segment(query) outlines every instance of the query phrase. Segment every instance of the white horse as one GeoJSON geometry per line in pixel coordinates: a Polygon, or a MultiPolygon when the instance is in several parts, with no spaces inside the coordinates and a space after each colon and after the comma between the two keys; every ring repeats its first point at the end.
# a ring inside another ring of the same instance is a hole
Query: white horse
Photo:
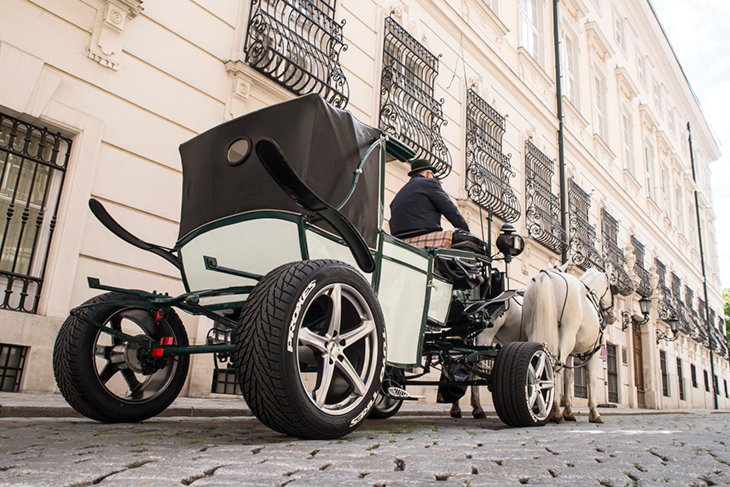
{"type": "MultiPolygon", "coordinates": [[[[607,275],[592,267],[579,278],[555,269],[541,271],[525,291],[522,326],[525,338],[529,341],[543,343],[560,364],[567,364],[570,356],[574,357],[576,363],[586,362],[589,415],[589,422],[603,423],[596,408],[596,388],[594,382],[600,361],[599,354],[603,339],[602,321],[610,325],[616,320],[613,311],[613,293],[607,275]]],[[[559,366],[555,374],[556,383],[555,396],[551,418],[553,422],[575,421],[575,415],[572,410],[573,392],[573,371],[559,366]],[[561,378],[563,369],[566,373],[565,408],[560,412],[561,378]]]]}
{"type": "MultiPolygon", "coordinates": [[[[500,343],[507,343],[513,341],[519,341],[519,331],[522,318],[522,312],[523,298],[521,294],[515,294],[509,301],[509,306],[505,313],[496,320],[493,327],[485,329],[475,339],[477,346],[491,346],[496,340],[500,343]]],[[[475,419],[484,419],[486,416],[481,405],[480,399],[477,386],[471,386],[471,398],[472,414],[475,419]]],[[[452,404],[450,412],[451,417],[456,418],[462,418],[461,409],[458,400],[452,404]]]]}

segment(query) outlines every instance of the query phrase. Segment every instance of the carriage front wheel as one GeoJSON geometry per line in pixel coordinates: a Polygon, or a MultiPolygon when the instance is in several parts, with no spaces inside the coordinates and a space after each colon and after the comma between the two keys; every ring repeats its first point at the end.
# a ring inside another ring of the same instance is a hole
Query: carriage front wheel
{"type": "Polygon", "coordinates": [[[175,400],[183,386],[188,372],[189,357],[185,355],[160,358],[152,362],[144,362],[139,359],[140,346],[104,332],[89,322],[105,326],[134,337],[147,337],[158,343],[162,337],[171,337],[173,346],[188,346],[188,340],[184,326],[177,314],[171,308],[160,312],[139,306],[139,297],[117,292],[112,292],[97,296],[83,304],[91,306],[82,309],[79,316],[70,316],[64,323],[57,336],[53,353],[53,368],[58,387],[66,401],[79,413],[91,419],[107,423],[136,422],[150,418],[162,412],[175,400]]]}
{"type": "Polygon", "coordinates": [[[547,423],[553,406],[554,396],[554,372],[551,359],[543,345],[531,342],[513,342],[505,345],[497,356],[492,372],[492,391],[494,406],[499,417],[505,424],[516,427],[541,426],[547,423]]]}
{"type": "Polygon", "coordinates": [[[259,282],[249,295],[234,336],[235,346],[234,359],[243,396],[254,415],[268,427],[288,435],[313,439],[331,439],[343,436],[354,430],[367,415],[373,406],[384,373],[386,336],[383,315],[374,291],[361,274],[347,264],[331,260],[312,260],[287,264],[272,271],[259,282]]]}

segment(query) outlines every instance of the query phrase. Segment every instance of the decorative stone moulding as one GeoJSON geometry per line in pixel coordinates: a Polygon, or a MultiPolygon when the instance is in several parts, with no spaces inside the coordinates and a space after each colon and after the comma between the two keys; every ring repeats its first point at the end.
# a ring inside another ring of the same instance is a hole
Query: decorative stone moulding
{"type": "Polygon", "coordinates": [[[141,0],[98,0],[100,4],[97,14],[91,39],[87,54],[89,58],[105,67],[117,70],[123,47],[124,31],[127,22],[137,16],[143,9],[141,0]]]}

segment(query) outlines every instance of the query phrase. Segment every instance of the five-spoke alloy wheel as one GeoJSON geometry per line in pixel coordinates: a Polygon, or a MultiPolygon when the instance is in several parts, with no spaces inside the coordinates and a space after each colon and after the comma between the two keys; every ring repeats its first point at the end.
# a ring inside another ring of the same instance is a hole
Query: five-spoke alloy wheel
{"type": "Polygon", "coordinates": [[[553,406],[554,396],[554,369],[549,355],[542,344],[530,342],[513,342],[505,345],[497,357],[492,372],[492,394],[496,411],[503,422],[511,426],[541,426],[547,423],[553,406]]]}
{"type": "Polygon", "coordinates": [[[374,292],[361,274],[345,263],[329,260],[312,260],[283,265],[267,274],[253,290],[242,313],[234,338],[236,346],[234,357],[243,396],[254,414],[265,424],[278,431],[295,436],[320,439],[337,438],[354,430],[372,408],[382,379],[385,359],[385,331],[383,315],[374,292]]]}

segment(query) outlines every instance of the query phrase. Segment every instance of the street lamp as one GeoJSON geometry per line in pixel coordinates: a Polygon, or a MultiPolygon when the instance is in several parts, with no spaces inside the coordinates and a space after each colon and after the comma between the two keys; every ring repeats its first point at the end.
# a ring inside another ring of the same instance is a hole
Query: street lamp
{"type": "Polygon", "coordinates": [[[640,310],[643,316],[632,315],[627,311],[622,312],[622,331],[626,331],[629,327],[632,321],[638,325],[641,326],[649,322],[651,310],[651,300],[643,296],[639,301],[640,310]]]}
{"type": "Polygon", "coordinates": [[[662,331],[657,328],[656,330],[657,344],[658,344],[663,340],[669,342],[677,340],[679,336],[678,329],[678,320],[675,316],[671,316],[666,319],[669,325],[673,336],[670,337],[662,331]]]}

